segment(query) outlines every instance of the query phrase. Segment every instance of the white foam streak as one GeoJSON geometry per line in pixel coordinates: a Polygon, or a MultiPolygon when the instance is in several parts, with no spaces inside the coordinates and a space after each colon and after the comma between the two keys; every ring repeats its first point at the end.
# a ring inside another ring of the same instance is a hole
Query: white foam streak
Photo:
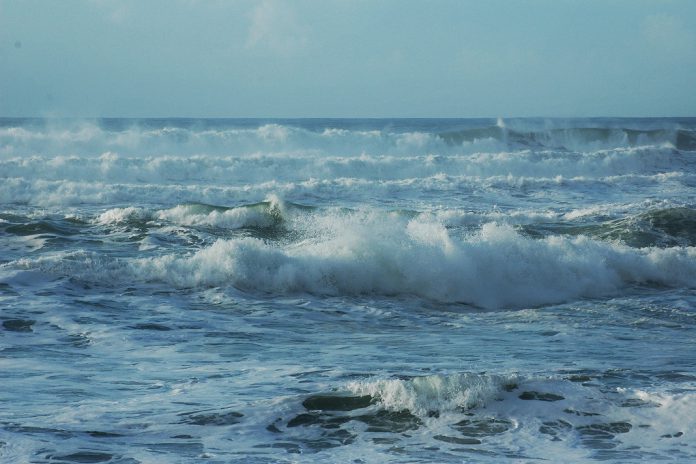
{"type": "Polygon", "coordinates": [[[511,175],[517,177],[605,177],[613,175],[652,174],[672,170],[685,160],[680,160],[669,150],[641,147],[583,154],[568,154],[561,157],[556,152],[503,152],[443,155],[417,155],[413,156],[363,153],[353,156],[320,156],[289,152],[226,156],[208,156],[204,155],[182,156],[170,155],[134,157],[107,151],[96,157],[84,156],[45,156],[11,157],[0,160],[4,177],[38,178],[48,180],[100,180],[106,182],[160,183],[169,181],[219,183],[242,182],[260,182],[272,179],[294,179],[352,177],[390,179],[430,176],[443,173],[454,176],[487,177],[511,175]]]}
{"type": "Polygon", "coordinates": [[[370,189],[378,197],[394,188],[411,191],[415,194],[426,189],[458,190],[464,188],[519,188],[551,186],[583,186],[624,184],[638,186],[675,182],[685,184],[694,183],[693,176],[688,169],[680,170],[689,161],[674,154],[669,150],[631,148],[583,154],[568,154],[561,156],[552,152],[506,152],[442,155],[398,155],[319,156],[312,154],[269,153],[244,156],[180,156],[170,155],[133,157],[107,152],[95,157],[83,156],[40,156],[0,158],[0,200],[4,203],[27,203],[35,205],[59,205],[121,203],[147,198],[155,202],[168,203],[199,202],[229,204],[223,192],[244,192],[258,191],[262,197],[275,191],[285,194],[295,191],[318,195],[337,187],[351,193],[370,189]]]}

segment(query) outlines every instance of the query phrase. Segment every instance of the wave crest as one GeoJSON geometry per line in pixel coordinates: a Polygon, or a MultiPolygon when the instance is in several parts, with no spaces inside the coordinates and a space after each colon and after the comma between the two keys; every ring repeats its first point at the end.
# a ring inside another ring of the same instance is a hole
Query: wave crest
{"type": "Polygon", "coordinates": [[[513,388],[518,381],[518,375],[497,375],[466,373],[447,375],[435,375],[416,377],[409,379],[391,379],[356,381],[349,383],[346,388],[354,395],[367,396],[377,400],[381,407],[393,411],[407,410],[419,416],[424,416],[433,411],[451,411],[457,409],[469,409],[482,406],[495,398],[504,390],[513,388]]]}

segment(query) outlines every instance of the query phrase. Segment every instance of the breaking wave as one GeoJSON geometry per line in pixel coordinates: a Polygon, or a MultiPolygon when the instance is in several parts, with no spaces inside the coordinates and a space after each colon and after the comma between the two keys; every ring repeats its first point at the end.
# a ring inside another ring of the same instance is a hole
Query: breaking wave
{"type": "MultiPolygon", "coordinates": [[[[320,295],[351,296],[369,295],[387,297],[412,295],[442,303],[462,303],[484,308],[521,308],[617,294],[636,286],[696,287],[696,248],[690,246],[633,248],[616,242],[599,241],[582,235],[576,237],[555,235],[535,239],[522,234],[509,225],[488,223],[473,232],[449,230],[444,224],[398,212],[383,214],[372,211],[341,212],[318,214],[281,213],[280,206],[267,205],[183,217],[184,222],[217,220],[234,227],[266,227],[280,220],[288,233],[278,235],[258,234],[218,240],[189,254],[176,253],[121,260],[78,252],[38,260],[24,259],[5,265],[22,269],[39,269],[109,285],[124,279],[164,283],[179,288],[232,287],[245,291],[281,295],[306,293],[320,295]]],[[[186,209],[178,207],[156,214],[174,216],[186,209]]],[[[124,217],[141,214],[136,210],[120,212],[124,217]]],[[[98,220],[110,219],[120,214],[112,212],[98,220]]]]}
{"type": "Polygon", "coordinates": [[[167,256],[142,260],[132,263],[132,271],[141,278],[161,280],[182,287],[231,285],[244,290],[284,294],[303,292],[332,295],[413,295],[441,302],[459,302],[487,308],[522,307],[562,302],[584,297],[597,297],[615,294],[625,287],[644,284],[693,287],[696,283],[696,247],[640,249],[578,237],[573,239],[554,236],[538,240],[522,237],[509,226],[487,224],[475,235],[461,239],[453,238],[440,225],[411,222],[404,228],[389,226],[375,230],[374,224],[348,226],[350,230],[317,240],[307,240],[282,247],[273,246],[255,238],[220,240],[188,257],[167,256]]]}

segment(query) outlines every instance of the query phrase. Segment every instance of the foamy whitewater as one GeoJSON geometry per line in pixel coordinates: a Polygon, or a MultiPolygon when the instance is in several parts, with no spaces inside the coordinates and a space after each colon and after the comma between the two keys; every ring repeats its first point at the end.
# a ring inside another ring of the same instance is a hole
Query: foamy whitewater
{"type": "Polygon", "coordinates": [[[245,463],[618,462],[696,462],[696,119],[302,120],[56,120],[0,118],[0,463],[245,463]]]}

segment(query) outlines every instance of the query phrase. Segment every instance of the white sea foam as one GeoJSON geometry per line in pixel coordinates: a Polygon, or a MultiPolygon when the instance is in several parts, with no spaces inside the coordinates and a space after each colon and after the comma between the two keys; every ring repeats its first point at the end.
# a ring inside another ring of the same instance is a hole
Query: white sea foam
{"type": "Polygon", "coordinates": [[[459,374],[422,376],[409,379],[391,379],[356,381],[349,383],[346,388],[354,395],[368,395],[376,399],[383,408],[394,411],[408,410],[417,415],[424,416],[433,411],[450,411],[460,408],[470,409],[483,406],[488,402],[496,398],[506,386],[510,386],[516,383],[518,379],[516,375],[495,375],[463,373],[459,374]]]}
{"type": "Polygon", "coordinates": [[[662,447],[669,449],[671,444],[664,438],[673,438],[681,436],[688,443],[692,445],[696,428],[696,392],[692,390],[679,392],[653,391],[638,389],[619,389],[623,394],[630,398],[634,398],[651,407],[636,409],[626,419],[637,422],[650,424],[650,431],[637,429],[634,435],[626,438],[628,443],[638,446],[644,443],[654,440],[656,436],[662,438],[662,447]]]}

